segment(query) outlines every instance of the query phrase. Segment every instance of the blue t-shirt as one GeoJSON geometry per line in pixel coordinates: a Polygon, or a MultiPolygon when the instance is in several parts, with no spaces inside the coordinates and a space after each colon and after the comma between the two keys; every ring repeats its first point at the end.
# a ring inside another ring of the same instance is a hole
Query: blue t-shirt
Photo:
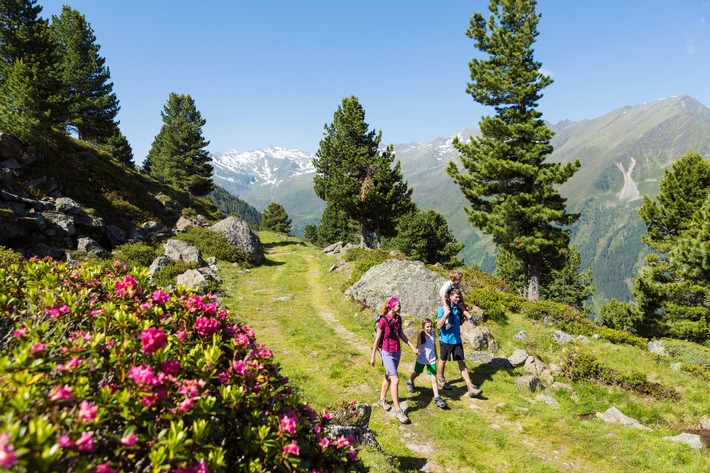
{"type": "MultiPolygon", "coordinates": [[[[451,324],[451,328],[447,330],[445,325],[441,327],[440,332],[439,341],[443,343],[456,345],[455,344],[463,343],[460,334],[461,319],[462,315],[457,305],[451,308],[451,313],[448,318],[448,323],[451,324]]],[[[444,314],[444,307],[439,305],[437,316],[437,322],[443,318],[444,314]]]]}

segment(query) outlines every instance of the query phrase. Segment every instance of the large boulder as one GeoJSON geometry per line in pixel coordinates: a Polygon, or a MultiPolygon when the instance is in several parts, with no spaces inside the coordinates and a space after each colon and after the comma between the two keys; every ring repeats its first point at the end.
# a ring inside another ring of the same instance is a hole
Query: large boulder
{"type": "Polygon", "coordinates": [[[197,248],[184,241],[175,239],[169,239],[164,245],[164,254],[171,259],[175,261],[181,261],[189,263],[196,263],[201,266],[207,265],[206,264],[201,255],[201,251],[197,248]]]}
{"type": "Polygon", "coordinates": [[[265,255],[258,236],[251,230],[247,222],[237,217],[231,216],[211,226],[210,230],[224,235],[232,247],[245,253],[250,262],[254,264],[262,264],[265,260],[265,255]]]}
{"type": "Polygon", "coordinates": [[[369,269],[358,281],[344,292],[351,297],[371,308],[379,307],[388,297],[396,297],[400,300],[402,313],[422,319],[427,317],[435,319],[439,302],[439,289],[447,279],[427,269],[423,263],[395,259],[391,259],[369,269]]]}

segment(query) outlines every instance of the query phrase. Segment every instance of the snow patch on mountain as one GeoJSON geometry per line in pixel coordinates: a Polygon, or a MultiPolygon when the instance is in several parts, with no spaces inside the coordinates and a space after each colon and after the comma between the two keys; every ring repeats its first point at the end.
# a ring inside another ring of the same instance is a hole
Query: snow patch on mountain
{"type": "Polygon", "coordinates": [[[213,156],[214,178],[228,182],[260,185],[277,186],[285,180],[294,177],[315,172],[312,162],[314,156],[308,153],[299,150],[277,146],[270,146],[264,149],[241,152],[234,149],[213,156]],[[235,179],[235,175],[240,177],[235,179]]]}

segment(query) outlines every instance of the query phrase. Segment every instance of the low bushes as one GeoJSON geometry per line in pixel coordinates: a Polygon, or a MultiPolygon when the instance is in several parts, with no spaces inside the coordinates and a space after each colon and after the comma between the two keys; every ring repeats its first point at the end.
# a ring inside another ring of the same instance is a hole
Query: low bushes
{"type": "Polygon", "coordinates": [[[626,374],[618,372],[606,366],[590,354],[572,350],[564,355],[561,365],[563,376],[572,381],[577,382],[581,380],[595,381],[604,384],[618,387],[638,394],[647,395],[662,400],[677,400],[681,397],[676,390],[670,387],[665,387],[658,383],[648,381],[643,373],[633,372],[626,374]]]}
{"type": "Polygon", "coordinates": [[[209,230],[209,229],[195,226],[182,233],[177,236],[178,239],[185,241],[199,249],[206,256],[213,256],[221,260],[233,263],[237,262],[243,265],[250,266],[248,256],[243,252],[231,246],[226,238],[223,234],[209,230]]]}
{"type": "Polygon", "coordinates": [[[380,264],[389,259],[393,258],[389,251],[372,249],[356,248],[349,248],[343,257],[344,261],[354,262],[352,271],[347,281],[343,284],[343,288],[347,288],[351,286],[361,278],[363,274],[372,267],[380,264]]]}
{"type": "Polygon", "coordinates": [[[258,343],[252,329],[236,322],[209,296],[201,297],[182,290],[167,293],[148,284],[146,271],[129,272],[119,262],[111,272],[97,267],[71,267],[63,263],[33,260],[25,264],[0,268],[0,311],[2,319],[0,374],[0,467],[21,471],[130,472],[313,471],[363,471],[349,438],[325,438],[324,429],[331,416],[324,411],[320,415],[294,394],[267,347],[258,343]]]}

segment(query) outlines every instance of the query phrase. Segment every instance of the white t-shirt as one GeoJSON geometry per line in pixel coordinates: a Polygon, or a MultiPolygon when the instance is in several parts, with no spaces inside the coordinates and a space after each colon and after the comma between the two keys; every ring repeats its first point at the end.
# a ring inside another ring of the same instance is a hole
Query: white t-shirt
{"type": "Polygon", "coordinates": [[[425,335],[425,343],[419,347],[420,352],[417,356],[416,362],[425,365],[430,365],[436,363],[437,357],[436,359],[435,342],[433,336],[425,335]]]}
{"type": "Polygon", "coordinates": [[[449,294],[453,289],[459,289],[460,291],[460,285],[458,285],[454,286],[452,282],[450,280],[445,282],[442,286],[440,290],[440,298],[445,296],[449,294]]]}

